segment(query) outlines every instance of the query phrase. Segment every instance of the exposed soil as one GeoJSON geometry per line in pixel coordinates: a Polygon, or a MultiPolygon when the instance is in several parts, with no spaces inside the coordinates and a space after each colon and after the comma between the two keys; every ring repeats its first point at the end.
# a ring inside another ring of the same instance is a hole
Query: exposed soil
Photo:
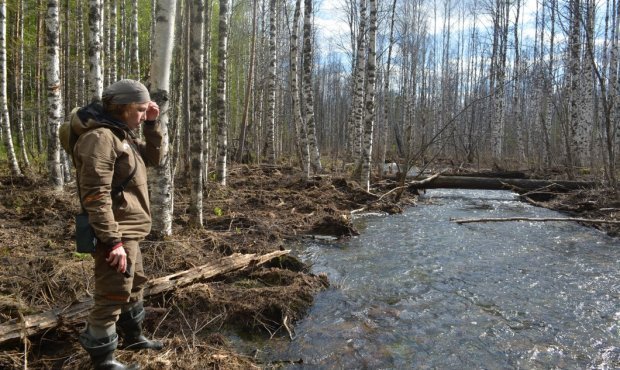
{"type": "MultiPolygon", "coordinates": [[[[194,267],[233,253],[266,253],[287,247],[291,240],[316,235],[347,237],[357,233],[350,221],[350,211],[360,209],[396,213],[414,203],[416,195],[406,191],[396,200],[395,181],[381,180],[369,194],[356,183],[334,175],[316,176],[306,180],[294,168],[238,166],[231,170],[227,188],[211,184],[206,191],[205,203],[206,227],[201,229],[190,228],[188,210],[189,196],[181,190],[175,197],[174,233],[164,240],[147,239],[142,245],[146,272],[152,277],[159,277],[194,267]]],[[[242,369],[266,367],[249,354],[238,354],[221,331],[227,329],[266,337],[285,336],[311,305],[315,294],[329,287],[328,278],[311,274],[308,267],[290,255],[259,267],[250,268],[154,297],[147,301],[146,331],[165,342],[166,348],[160,353],[117,351],[117,357],[126,362],[137,362],[145,369],[198,369],[211,368],[242,369]]],[[[3,175],[0,181],[0,323],[78,302],[93,293],[92,258],[73,253],[73,216],[79,209],[74,185],[68,185],[62,193],[54,192],[44,179],[34,176],[15,178],[3,175]]],[[[30,369],[66,368],[89,368],[89,358],[76,342],[83,325],[62,324],[57,328],[31,337],[26,341],[16,341],[0,344],[0,368],[24,368],[25,362],[30,369]]],[[[602,190],[559,195],[543,205],[583,217],[619,219],[620,205],[613,193],[602,190]]],[[[609,234],[617,234],[620,230],[618,226],[600,225],[609,234]]],[[[179,178],[177,188],[186,188],[179,178]]]]}
{"type": "MultiPolygon", "coordinates": [[[[182,191],[176,194],[173,235],[165,240],[147,239],[142,245],[146,273],[153,278],[192,268],[233,253],[266,253],[285,248],[290,241],[312,235],[327,235],[340,238],[357,234],[350,221],[350,211],[356,209],[378,210],[392,213],[401,211],[401,206],[413,203],[416,195],[405,193],[398,203],[394,203],[395,192],[379,199],[381,195],[395,186],[387,182],[369,194],[355,183],[338,176],[323,175],[304,180],[299,171],[284,167],[254,167],[240,166],[231,170],[227,188],[209,184],[205,198],[206,227],[202,229],[190,228],[188,211],[189,197],[182,191]]],[[[166,349],[160,353],[117,351],[117,357],[126,362],[138,362],[145,369],[198,369],[211,368],[244,369],[264,366],[250,356],[236,353],[224,335],[220,334],[223,328],[266,337],[285,336],[311,305],[315,293],[330,286],[326,276],[317,276],[308,272],[308,266],[288,255],[269,264],[240,271],[151,298],[147,302],[146,331],[165,341],[166,349]]],[[[71,305],[89,296],[93,290],[92,257],[74,253],[73,215],[80,210],[74,185],[68,185],[59,193],[53,191],[43,178],[32,176],[14,179],[4,174],[0,181],[0,322],[71,305]]],[[[23,368],[26,361],[29,369],[68,368],[89,368],[89,358],[76,341],[83,325],[63,325],[32,337],[27,340],[0,344],[0,368],[23,368]]],[[[185,188],[179,178],[177,188],[185,188]]]]}

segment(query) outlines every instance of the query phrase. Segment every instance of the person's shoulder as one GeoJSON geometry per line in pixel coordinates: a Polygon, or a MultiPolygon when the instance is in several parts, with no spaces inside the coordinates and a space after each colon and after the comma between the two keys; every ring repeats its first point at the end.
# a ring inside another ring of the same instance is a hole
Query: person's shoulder
{"type": "Polygon", "coordinates": [[[111,129],[104,126],[99,126],[101,127],[96,127],[89,130],[80,135],[77,142],[81,146],[111,146],[115,147],[121,145],[121,140],[115,135],[111,129]]]}

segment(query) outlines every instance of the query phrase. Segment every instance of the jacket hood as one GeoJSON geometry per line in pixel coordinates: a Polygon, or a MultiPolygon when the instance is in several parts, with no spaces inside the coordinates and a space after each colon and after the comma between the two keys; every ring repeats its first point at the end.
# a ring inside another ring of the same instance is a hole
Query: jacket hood
{"type": "Polygon", "coordinates": [[[114,132],[124,138],[130,131],[126,124],[112,117],[105,113],[101,104],[97,102],[95,102],[73,111],[70,120],[71,129],[79,136],[84,133],[93,129],[101,127],[108,127],[114,132]]]}

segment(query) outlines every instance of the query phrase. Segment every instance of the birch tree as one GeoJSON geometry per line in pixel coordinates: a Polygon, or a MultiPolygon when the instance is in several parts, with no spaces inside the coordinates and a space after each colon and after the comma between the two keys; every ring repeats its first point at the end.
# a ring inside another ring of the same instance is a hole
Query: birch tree
{"type": "Polygon", "coordinates": [[[30,167],[27,151],[27,149],[24,132],[24,58],[24,12],[25,2],[24,0],[20,0],[17,15],[18,18],[17,23],[17,64],[15,73],[16,89],[16,124],[18,136],[18,140],[23,168],[26,169],[30,167]]]}
{"type": "Polygon", "coordinates": [[[159,123],[162,134],[161,148],[162,152],[162,161],[155,168],[154,184],[151,188],[153,223],[153,232],[161,236],[167,236],[172,234],[172,224],[174,204],[173,194],[174,190],[172,171],[172,158],[169,154],[169,114],[171,97],[170,90],[171,63],[172,59],[175,39],[174,35],[176,14],[176,0],[157,0],[155,8],[155,17],[156,21],[153,36],[153,54],[150,74],[151,78],[150,85],[150,94],[152,98],[158,105],[160,109],[159,123]]]}
{"type": "Polygon", "coordinates": [[[276,61],[277,57],[276,46],[277,12],[276,8],[277,0],[269,0],[269,64],[267,82],[267,114],[266,118],[267,124],[267,136],[266,144],[267,160],[269,164],[275,165],[276,160],[275,147],[275,119],[276,97],[276,61]]]}
{"type": "Polygon", "coordinates": [[[581,0],[569,0],[570,13],[569,42],[568,72],[569,86],[569,114],[568,133],[566,140],[568,143],[567,148],[568,166],[571,171],[574,165],[581,166],[580,159],[582,156],[584,128],[581,122],[579,122],[580,115],[579,96],[580,92],[581,56],[580,22],[581,18],[581,0]]]}
{"type": "MultiPolygon", "coordinates": [[[[587,57],[580,57],[581,61],[581,66],[578,77],[579,92],[577,98],[578,109],[577,120],[575,123],[575,135],[573,139],[575,151],[575,164],[581,167],[589,165],[590,151],[591,135],[594,124],[594,85],[595,81],[593,71],[593,65],[587,57]]],[[[582,54],[587,56],[588,50],[594,50],[594,28],[595,6],[593,0],[584,0],[584,8],[585,12],[582,23],[585,29],[584,38],[584,45],[582,54]]]]}
{"type": "Polygon", "coordinates": [[[102,24],[102,5],[101,0],[89,0],[89,85],[90,101],[101,101],[103,90],[103,64],[101,56],[102,46],[102,36],[101,32],[102,24]]]}
{"type": "Polygon", "coordinates": [[[239,145],[236,160],[240,163],[242,162],[244,157],[247,134],[249,115],[250,104],[252,96],[254,81],[254,73],[256,61],[256,41],[258,24],[257,13],[258,2],[254,0],[252,10],[252,35],[250,53],[250,59],[246,84],[244,102],[243,115],[241,124],[241,128],[239,136],[239,145]]]}
{"type": "Polygon", "coordinates": [[[204,73],[203,68],[204,48],[203,43],[204,21],[204,0],[192,0],[191,15],[190,54],[191,80],[190,103],[190,112],[191,116],[190,125],[190,152],[191,160],[190,164],[191,194],[190,213],[191,217],[190,222],[193,226],[203,227],[203,178],[204,152],[203,127],[204,123],[204,73]]]}
{"type": "Polygon", "coordinates": [[[366,24],[367,18],[366,13],[367,9],[366,4],[366,0],[360,0],[360,18],[357,41],[357,49],[355,53],[355,58],[353,78],[353,93],[350,113],[347,128],[347,146],[350,156],[357,160],[361,157],[362,135],[363,131],[362,126],[364,106],[364,82],[366,66],[366,24]]]}
{"type": "Polygon", "coordinates": [[[131,70],[130,76],[134,79],[140,80],[140,73],[139,50],[139,39],[138,35],[139,31],[138,26],[138,0],[133,0],[132,5],[131,32],[130,62],[131,70]]]}
{"type": "Polygon", "coordinates": [[[107,69],[108,71],[108,81],[111,83],[117,81],[117,47],[116,49],[117,41],[117,29],[116,25],[117,21],[117,0],[111,0],[109,3],[110,12],[109,10],[109,18],[108,23],[110,24],[108,36],[108,63],[109,65],[107,69]]]}
{"type": "Polygon", "coordinates": [[[509,2],[502,0],[496,0],[494,11],[493,55],[491,63],[491,89],[493,92],[493,116],[491,124],[491,147],[492,157],[494,164],[498,165],[502,158],[503,137],[504,133],[505,107],[504,101],[505,97],[505,84],[508,24],[509,11],[508,13],[509,2]]]}
{"type": "Polygon", "coordinates": [[[377,22],[377,4],[376,0],[369,0],[370,9],[369,16],[368,54],[366,82],[364,129],[361,164],[361,176],[360,183],[368,192],[370,189],[370,176],[372,155],[373,143],[373,134],[375,117],[376,61],[376,44],[377,22]]]}
{"type": "Polygon", "coordinates": [[[61,190],[63,185],[63,180],[58,132],[62,119],[62,104],[61,93],[59,39],[59,7],[58,0],[48,0],[46,24],[47,53],[48,57],[47,65],[48,103],[48,167],[50,179],[52,184],[56,190],[61,190]]]}
{"type": "Polygon", "coordinates": [[[301,0],[296,0],[291,34],[290,51],[290,78],[292,101],[292,111],[296,134],[297,138],[296,142],[298,147],[297,151],[304,176],[308,177],[310,173],[310,157],[306,127],[302,115],[302,109],[300,99],[300,93],[298,69],[299,52],[298,54],[299,44],[298,34],[301,9],[301,0]]]}
{"type": "Polygon", "coordinates": [[[14,149],[12,138],[9,112],[8,107],[7,84],[7,45],[6,41],[7,31],[6,23],[7,19],[7,15],[6,0],[0,0],[0,109],[2,124],[2,138],[3,138],[9,166],[12,176],[21,176],[22,174],[14,149]]]}
{"type": "Polygon", "coordinates": [[[228,125],[226,111],[226,105],[227,97],[226,92],[227,62],[228,34],[228,22],[229,0],[219,0],[219,15],[218,56],[217,83],[216,104],[217,126],[218,137],[217,138],[217,179],[221,185],[226,185],[227,179],[227,175],[228,125]]]}
{"type": "Polygon", "coordinates": [[[312,17],[313,13],[312,6],[312,0],[305,0],[304,14],[303,43],[303,76],[304,84],[303,89],[304,93],[305,113],[305,121],[308,135],[311,164],[314,172],[318,173],[322,172],[322,168],[319,149],[317,140],[316,131],[314,111],[314,103],[312,77],[313,51],[312,44],[312,17]]]}

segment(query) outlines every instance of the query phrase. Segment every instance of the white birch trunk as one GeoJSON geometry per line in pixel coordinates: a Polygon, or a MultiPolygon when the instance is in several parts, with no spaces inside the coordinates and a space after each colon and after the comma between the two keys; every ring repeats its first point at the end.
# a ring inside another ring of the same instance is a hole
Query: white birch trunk
{"type": "Polygon", "coordinates": [[[191,181],[190,222],[193,226],[199,227],[203,227],[203,177],[204,151],[203,129],[204,121],[204,103],[203,99],[204,81],[203,61],[204,55],[203,37],[204,27],[204,0],[191,0],[191,13],[190,58],[191,75],[190,98],[190,112],[191,116],[190,125],[190,177],[191,181]]]}
{"type": "Polygon", "coordinates": [[[102,4],[101,0],[89,0],[89,74],[89,91],[91,101],[100,101],[103,90],[103,64],[101,56],[102,46],[101,23],[102,25],[102,4]]]}
{"type": "Polygon", "coordinates": [[[569,5],[571,11],[569,35],[569,57],[568,62],[569,72],[568,76],[569,80],[569,134],[567,151],[569,167],[580,166],[579,158],[582,158],[582,145],[581,141],[582,137],[581,126],[579,121],[580,117],[580,101],[579,94],[581,75],[581,62],[580,58],[581,54],[580,31],[580,0],[570,0],[569,5]]]}
{"type": "Polygon", "coordinates": [[[305,119],[309,142],[309,148],[311,160],[311,164],[314,172],[318,173],[322,172],[322,168],[319,149],[317,141],[315,122],[314,103],[312,77],[313,52],[312,47],[312,17],[313,13],[312,8],[312,0],[305,0],[305,6],[304,14],[303,51],[304,89],[305,107],[305,119]]]}
{"type": "Polygon", "coordinates": [[[109,24],[108,57],[109,65],[108,69],[109,73],[109,81],[112,83],[117,81],[117,52],[116,48],[117,40],[117,0],[110,0],[110,15],[109,24]]]}
{"type": "Polygon", "coordinates": [[[169,154],[169,136],[170,84],[171,64],[175,39],[174,35],[176,14],[176,0],[157,0],[155,17],[156,21],[153,36],[153,54],[150,75],[150,90],[151,97],[160,107],[159,125],[163,136],[161,145],[162,155],[162,160],[159,165],[154,168],[155,177],[149,177],[152,183],[151,190],[151,205],[153,224],[153,232],[160,236],[168,236],[172,234],[172,224],[174,204],[174,188],[172,172],[172,158],[169,154]]]}
{"type": "Polygon", "coordinates": [[[496,17],[494,33],[494,39],[496,43],[495,50],[495,57],[493,62],[493,72],[492,70],[494,84],[493,107],[493,118],[491,130],[491,149],[493,162],[498,165],[502,159],[502,153],[504,129],[505,114],[504,110],[505,106],[504,102],[505,96],[505,73],[506,61],[507,39],[507,30],[508,5],[501,1],[496,1],[496,10],[498,13],[496,17]]]}
{"type": "Polygon", "coordinates": [[[610,52],[609,71],[609,99],[611,107],[610,116],[611,114],[609,125],[606,129],[608,159],[610,164],[609,179],[612,184],[617,186],[616,164],[616,158],[620,144],[620,81],[618,81],[618,72],[620,57],[620,6],[617,5],[614,13],[612,17],[611,48],[610,52]]]}
{"type": "Polygon", "coordinates": [[[47,62],[48,106],[48,166],[50,181],[56,190],[61,190],[63,185],[63,177],[61,168],[60,147],[59,143],[58,132],[62,119],[62,108],[60,72],[59,39],[59,7],[58,0],[48,0],[46,23],[47,54],[48,58],[47,62]]]}
{"type": "Polygon", "coordinates": [[[140,68],[139,55],[138,18],[138,0],[133,0],[132,9],[131,34],[131,46],[130,50],[131,68],[131,78],[138,80],[140,80],[140,74],[141,76],[140,68]]]}
{"type": "Polygon", "coordinates": [[[550,167],[552,163],[551,132],[551,125],[553,117],[553,111],[554,107],[553,102],[553,86],[555,62],[555,30],[556,8],[556,0],[551,0],[551,8],[550,21],[551,27],[549,37],[549,58],[548,67],[545,80],[545,103],[546,105],[545,116],[542,129],[543,129],[544,141],[544,158],[546,167],[550,167]]]}
{"type": "Polygon", "coordinates": [[[126,11],[126,7],[125,0],[119,0],[119,11],[120,17],[118,27],[120,29],[118,41],[118,50],[120,51],[119,62],[117,67],[120,67],[119,75],[119,79],[127,78],[128,73],[127,62],[128,62],[127,53],[127,48],[126,46],[127,42],[126,11]]]}
{"type": "Polygon", "coordinates": [[[203,131],[204,151],[203,182],[206,187],[209,179],[209,164],[211,157],[210,149],[211,151],[211,118],[208,107],[209,99],[211,88],[211,20],[213,17],[213,6],[212,2],[205,1],[205,22],[203,39],[204,49],[204,61],[203,65],[204,77],[203,95],[204,107],[204,120],[203,131]]]}
{"type": "MultiPolygon", "coordinates": [[[[592,131],[594,124],[594,86],[595,80],[593,66],[589,56],[585,56],[583,60],[579,76],[578,117],[576,124],[574,141],[575,149],[575,164],[580,167],[588,166],[590,157],[590,150],[592,131]]],[[[593,37],[594,29],[594,5],[591,1],[587,1],[585,17],[586,38],[585,40],[586,44],[583,51],[586,55],[591,50],[595,54],[593,37]]]]}
{"type": "Polygon", "coordinates": [[[369,18],[368,53],[365,104],[364,129],[362,153],[361,174],[360,184],[368,191],[370,190],[370,178],[373,143],[373,136],[375,116],[376,65],[376,44],[377,22],[377,5],[376,0],[369,0],[370,9],[369,18]]]}
{"type": "Polygon", "coordinates": [[[20,12],[18,28],[18,51],[16,73],[15,77],[16,81],[17,104],[16,111],[17,116],[16,123],[18,134],[18,139],[23,168],[26,169],[30,167],[27,151],[24,132],[24,82],[23,78],[24,66],[24,15],[25,13],[24,8],[25,2],[24,0],[20,0],[20,12]]]}
{"type": "Polygon", "coordinates": [[[0,107],[2,130],[2,136],[7,154],[10,169],[13,176],[20,176],[22,175],[13,146],[10,121],[8,106],[7,85],[8,84],[7,77],[7,42],[6,37],[7,33],[7,15],[6,0],[0,0],[0,107]]]}
{"type": "Polygon", "coordinates": [[[277,57],[276,46],[277,12],[276,6],[277,2],[276,0],[269,0],[269,61],[267,87],[267,110],[266,115],[267,133],[266,144],[267,162],[270,164],[275,165],[276,161],[275,144],[275,118],[276,96],[276,61],[277,57]]]}
{"type": "Polygon", "coordinates": [[[359,33],[357,43],[356,59],[353,77],[354,81],[353,88],[353,94],[351,106],[351,112],[348,119],[347,142],[348,154],[357,161],[361,158],[361,153],[363,130],[362,126],[364,106],[364,82],[366,66],[366,26],[367,18],[366,13],[367,9],[366,4],[366,0],[360,0],[360,16],[359,33]]]}
{"type": "Polygon", "coordinates": [[[299,42],[298,38],[299,24],[301,9],[301,0],[296,0],[291,37],[290,74],[292,102],[292,108],[294,119],[297,139],[298,153],[302,170],[307,178],[310,174],[310,156],[308,142],[307,133],[302,114],[300,98],[300,91],[298,71],[298,59],[299,61],[298,48],[299,42]]]}
{"type": "Polygon", "coordinates": [[[78,5],[76,11],[77,36],[76,45],[76,52],[78,56],[75,61],[76,65],[76,86],[80,86],[83,88],[76,88],[75,96],[76,102],[79,105],[84,104],[86,99],[85,96],[87,83],[86,62],[86,51],[85,34],[83,18],[84,14],[82,5],[78,5]]]}
{"type": "Polygon", "coordinates": [[[218,49],[218,65],[217,86],[216,109],[218,134],[217,141],[218,145],[217,150],[217,179],[221,185],[226,185],[227,179],[227,175],[228,127],[226,108],[227,95],[226,88],[227,66],[228,28],[229,0],[219,0],[219,26],[218,49]]]}
{"type": "Polygon", "coordinates": [[[522,80],[521,76],[522,72],[520,49],[521,45],[519,41],[519,21],[521,9],[521,0],[517,0],[516,5],[516,17],[513,31],[514,33],[515,52],[514,63],[514,79],[512,101],[512,118],[516,127],[517,141],[517,158],[520,163],[525,163],[526,159],[525,146],[525,140],[526,128],[522,119],[521,100],[521,93],[522,80]]]}

